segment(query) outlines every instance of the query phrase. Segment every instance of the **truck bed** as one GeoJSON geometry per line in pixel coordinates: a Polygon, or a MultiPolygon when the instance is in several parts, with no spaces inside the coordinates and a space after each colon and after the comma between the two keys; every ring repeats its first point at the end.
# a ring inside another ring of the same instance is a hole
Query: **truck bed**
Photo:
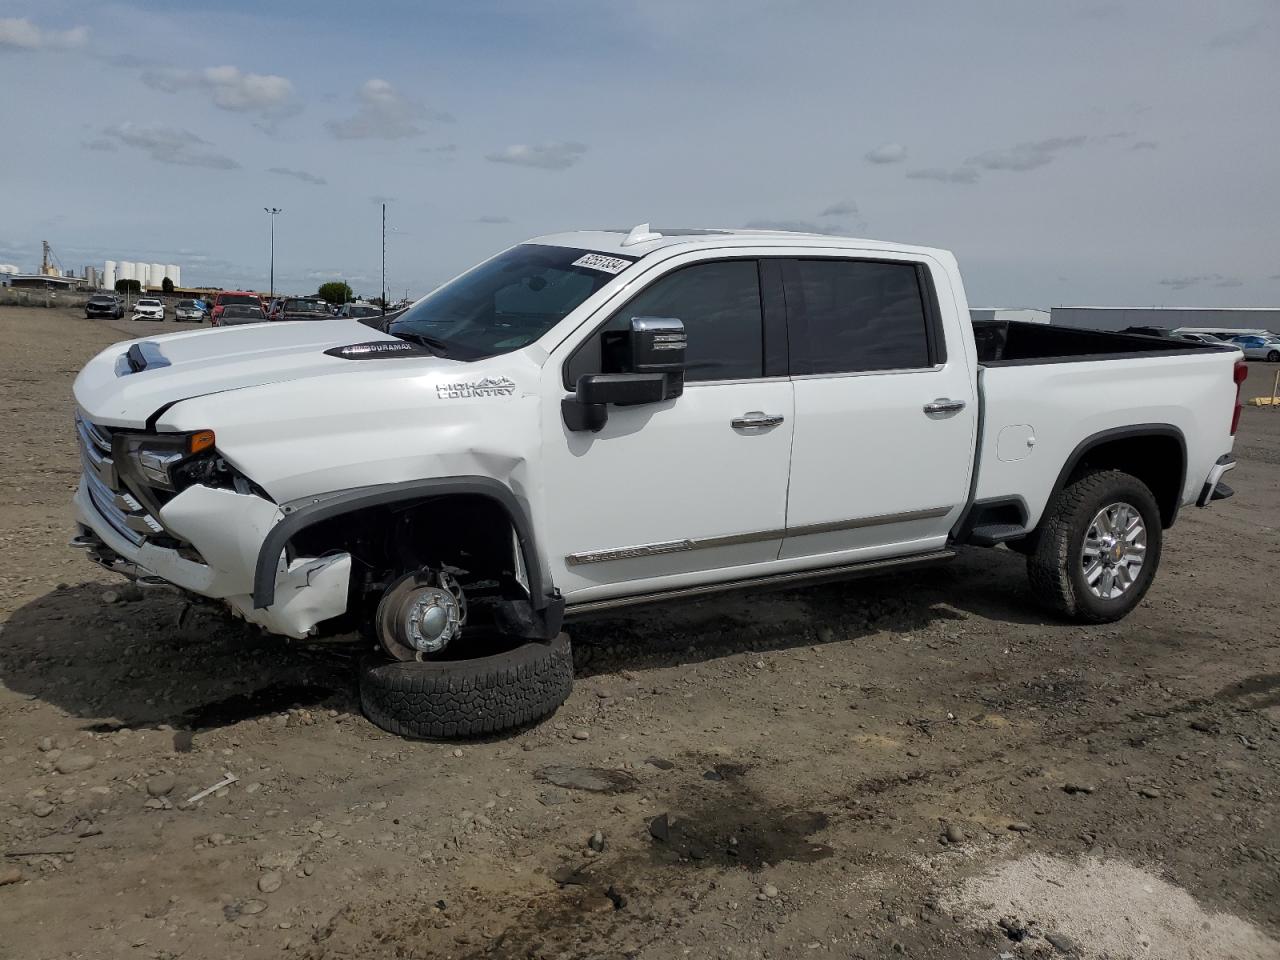
{"type": "Polygon", "coordinates": [[[1076,361],[1134,358],[1153,355],[1229,351],[1233,348],[1177,339],[1012,321],[973,321],[973,326],[979,362],[986,366],[999,366],[1076,361]]]}

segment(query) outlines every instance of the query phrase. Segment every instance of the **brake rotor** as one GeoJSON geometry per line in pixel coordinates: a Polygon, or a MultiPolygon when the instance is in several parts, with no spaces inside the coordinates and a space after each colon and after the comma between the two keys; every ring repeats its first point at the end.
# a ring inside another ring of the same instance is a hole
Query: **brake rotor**
{"type": "Polygon", "coordinates": [[[398,661],[421,660],[438,654],[459,637],[467,617],[466,600],[459,582],[448,572],[425,569],[401,578],[387,590],[379,604],[376,619],[379,640],[385,650],[398,661]]]}

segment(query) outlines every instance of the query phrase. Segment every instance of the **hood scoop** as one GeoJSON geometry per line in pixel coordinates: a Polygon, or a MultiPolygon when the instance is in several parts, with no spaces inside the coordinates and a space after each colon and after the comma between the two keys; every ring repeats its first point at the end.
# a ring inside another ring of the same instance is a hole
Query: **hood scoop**
{"type": "Polygon", "coordinates": [[[151,341],[141,341],[134,344],[123,354],[117,359],[115,370],[117,376],[121,377],[140,372],[144,370],[166,367],[171,365],[170,360],[164,356],[159,345],[151,341]]]}

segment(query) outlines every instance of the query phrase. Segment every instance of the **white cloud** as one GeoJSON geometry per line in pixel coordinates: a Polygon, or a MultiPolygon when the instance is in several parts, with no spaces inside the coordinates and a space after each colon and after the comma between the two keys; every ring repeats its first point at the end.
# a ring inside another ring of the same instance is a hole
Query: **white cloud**
{"type": "Polygon", "coordinates": [[[327,182],[324,178],[302,170],[282,167],[271,167],[267,172],[278,175],[293,178],[306,183],[317,185],[325,185],[327,182]]]}
{"type": "Polygon", "coordinates": [[[971,184],[977,181],[980,176],[977,170],[967,167],[949,169],[939,168],[929,168],[910,170],[905,175],[908,179],[927,180],[932,180],[946,183],[971,184]]]}
{"type": "Polygon", "coordinates": [[[27,18],[0,18],[0,50],[5,48],[31,51],[46,50],[65,50],[83,47],[88,40],[88,29],[83,26],[77,26],[64,31],[50,30],[41,27],[27,18]]]}
{"type": "Polygon", "coordinates": [[[1168,287],[1177,291],[1200,285],[1222,288],[1240,287],[1244,285],[1241,279],[1217,274],[1210,274],[1208,275],[1193,275],[1163,279],[1158,281],[1159,285],[1168,287]]]}
{"type": "Polygon", "coordinates": [[[531,145],[522,144],[512,145],[494,153],[487,154],[486,159],[493,162],[551,170],[563,170],[577,163],[588,150],[587,145],[578,142],[566,141],[531,145]]]}
{"type": "Polygon", "coordinates": [[[859,213],[857,205],[852,201],[845,200],[837,202],[827,207],[821,212],[820,216],[824,217],[835,216],[850,216],[857,217],[859,213]]]}
{"type": "Polygon", "coordinates": [[[113,152],[117,150],[118,146],[114,141],[104,138],[95,138],[94,140],[82,141],[81,146],[87,150],[105,152],[113,152]]]}
{"type": "Polygon", "coordinates": [[[345,119],[327,121],[325,125],[331,135],[338,139],[400,139],[420,136],[424,131],[420,123],[426,121],[446,122],[453,120],[448,114],[431,110],[419,101],[403,96],[387,81],[374,78],[365,82],[356,94],[360,104],[355,114],[345,119]]]}
{"type": "Polygon", "coordinates": [[[1061,151],[1083,146],[1088,138],[1078,135],[1067,137],[1054,137],[1039,141],[1022,142],[1010,148],[989,150],[965,160],[965,164],[988,170],[1027,171],[1050,164],[1061,151]]]}
{"type": "Polygon", "coordinates": [[[172,93],[185,89],[203,90],[209,95],[214,105],[224,110],[252,114],[272,121],[296,113],[300,108],[295,99],[295,91],[291,81],[283,76],[245,72],[234,66],[226,65],[201,70],[155,69],[145,71],[141,76],[142,81],[153,88],[172,93]]]}
{"type": "Polygon", "coordinates": [[[1158,149],[1158,143],[1150,140],[1142,140],[1134,142],[1130,149],[1135,151],[1144,150],[1153,150],[1158,149]]]}
{"type": "Polygon", "coordinates": [[[868,152],[865,156],[866,160],[874,164],[891,164],[903,161],[907,158],[907,149],[902,144],[891,142],[880,145],[868,152]]]}
{"type": "Polygon", "coordinates": [[[104,134],[126,146],[145,151],[155,161],[169,164],[227,170],[239,168],[240,164],[234,159],[205,148],[211,146],[209,142],[185,130],[181,130],[162,124],[140,125],[129,121],[106,128],[104,134]]]}
{"type": "Polygon", "coordinates": [[[510,218],[506,216],[489,215],[486,215],[475,218],[474,223],[495,225],[500,224],[507,224],[511,222],[510,218]]]}
{"type": "Polygon", "coordinates": [[[832,235],[838,235],[844,232],[842,228],[837,225],[829,224],[821,224],[800,220],[778,220],[762,219],[750,221],[745,225],[745,229],[751,229],[832,235]]]}

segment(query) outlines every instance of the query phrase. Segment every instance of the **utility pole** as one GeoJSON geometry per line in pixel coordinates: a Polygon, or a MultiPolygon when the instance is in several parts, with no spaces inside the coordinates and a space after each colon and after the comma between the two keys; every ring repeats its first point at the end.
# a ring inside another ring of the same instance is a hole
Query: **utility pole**
{"type": "Polygon", "coordinates": [[[387,311],[386,304],[386,278],[385,274],[386,260],[386,202],[381,203],[382,212],[382,254],[381,277],[381,305],[382,315],[385,317],[387,311]]]}
{"type": "Polygon", "coordinates": [[[270,217],[270,260],[269,299],[274,299],[274,221],[276,216],[282,212],[282,208],[264,207],[264,212],[268,213],[270,217]]]}

